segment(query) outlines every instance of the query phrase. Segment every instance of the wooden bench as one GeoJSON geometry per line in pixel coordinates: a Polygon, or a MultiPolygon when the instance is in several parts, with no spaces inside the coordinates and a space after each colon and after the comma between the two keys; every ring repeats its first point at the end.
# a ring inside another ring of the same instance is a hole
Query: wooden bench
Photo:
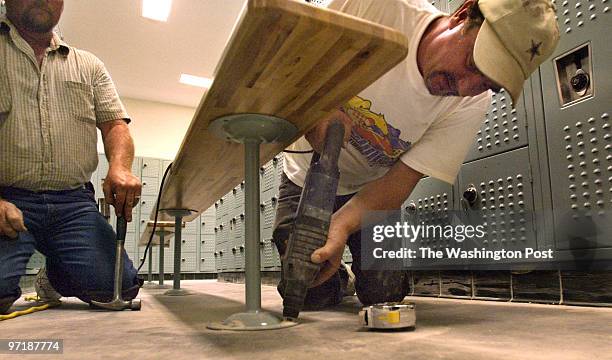
{"type": "MultiPolygon", "coordinates": [[[[265,163],[306,132],[327,114],[364,89],[405,58],[408,46],[406,38],[397,31],[350,16],[295,0],[249,0],[245,5],[216,70],[213,83],[199,105],[170,171],[161,194],[159,221],[191,221],[245,178],[246,239],[245,244],[246,313],[232,315],[222,324],[214,324],[210,328],[251,329],[266,329],[291,325],[261,311],[259,261],[259,196],[258,171],[260,163],[265,163]]],[[[180,261],[181,231],[177,226],[175,256],[180,261]]],[[[180,274],[175,274],[175,294],[180,294],[180,274]]],[[[151,233],[148,227],[140,241],[141,246],[147,242],[151,233]]]]}

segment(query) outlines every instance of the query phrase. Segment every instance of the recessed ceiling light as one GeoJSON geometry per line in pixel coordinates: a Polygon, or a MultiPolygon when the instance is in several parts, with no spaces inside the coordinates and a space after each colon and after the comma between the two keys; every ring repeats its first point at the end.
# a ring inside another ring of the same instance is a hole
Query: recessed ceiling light
{"type": "Polygon", "coordinates": [[[213,80],[209,78],[201,77],[185,74],[181,74],[181,76],[179,82],[188,85],[205,88],[209,88],[212,84],[213,80]]]}
{"type": "Polygon", "coordinates": [[[154,20],[166,22],[169,16],[172,4],[172,0],[143,0],[142,4],[142,16],[154,20]]]}

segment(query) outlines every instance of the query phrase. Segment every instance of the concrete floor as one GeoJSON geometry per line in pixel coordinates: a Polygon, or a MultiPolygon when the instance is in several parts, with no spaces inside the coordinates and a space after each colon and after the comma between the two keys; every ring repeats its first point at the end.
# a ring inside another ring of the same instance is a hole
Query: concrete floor
{"type": "MultiPolygon", "coordinates": [[[[320,359],[324,356],[330,359],[462,359],[594,359],[599,360],[612,359],[612,309],[424,298],[411,298],[417,305],[417,329],[409,332],[374,332],[360,329],[357,316],[360,306],[356,298],[347,298],[340,306],[328,311],[302,313],[303,323],[290,329],[261,332],[219,332],[206,329],[206,322],[222,320],[231,314],[243,310],[244,286],[213,281],[184,281],[182,286],[195,294],[184,297],[162,296],[162,290],[142,289],[143,310],[139,312],[97,312],[75,299],[65,299],[61,307],[0,323],[0,338],[8,339],[27,338],[64,338],[64,354],[52,357],[64,359],[250,359],[320,359]]],[[[274,287],[263,286],[263,308],[273,312],[281,312],[281,300],[274,287]]],[[[46,357],[18,355],[19,359],[40,359],[46,357]]],[[[4,360],[11,357],[0,355],[4,360]]]]}

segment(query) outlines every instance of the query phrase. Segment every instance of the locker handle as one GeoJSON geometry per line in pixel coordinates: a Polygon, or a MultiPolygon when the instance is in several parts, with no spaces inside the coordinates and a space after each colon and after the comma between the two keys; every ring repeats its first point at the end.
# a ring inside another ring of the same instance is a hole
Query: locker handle
{"type": "Polygon", "coordinates": [[[408,212],[412,214],[416,212],[417,211],[417,207],[415,203],[414,202],[410,202],[405,208],[406,212],[408,212]]]}
{"type": "Polygon", "coordinates": [[[466,203],[466,204],[469,208],[473,208],[476,205],[478,197],[478,193],[476,188],[473,184],[469,184],[465,191],[463,193],[463,199],[466,203]]]}

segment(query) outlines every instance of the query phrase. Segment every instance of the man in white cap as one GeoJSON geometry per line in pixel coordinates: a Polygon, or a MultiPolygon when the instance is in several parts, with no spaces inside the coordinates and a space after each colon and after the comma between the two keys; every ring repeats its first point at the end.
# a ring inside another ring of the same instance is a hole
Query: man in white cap
{"type": "Polygon", "coordinates": [[[329,8],[393,28],[405,34],[409,42],[409,52],[407,58],[379,80],[344,105],[289,148],[286,155],[273,240],[282,255],[312,155],[302,153],[312,149],[320,151],[327,125],[331,119],[341,119],[346,126],[349,141],[340,154],[339,166],[341,174],[334,213],[326,245],[313,253],[311,261],[325,265],[306,297],[306,306],[319,307],[338,303],[343,296],[346,270],[340,266],[345,244],[349,245],[353,258],[352,270],[356,278],[355,286],[358,297],[365,304],[402,300],[409,290],[408,277],[402,271],[361,271],[361,217],[370,210],[398,210],[424,174],[452,184],[491,102],[491,91],[508,93],[516,105],[525,81],[555,50],[559,37],[554,8],[549,0],[468,0],[451,15],[442,13],[425,0],[333,0],[329,8]]]}

